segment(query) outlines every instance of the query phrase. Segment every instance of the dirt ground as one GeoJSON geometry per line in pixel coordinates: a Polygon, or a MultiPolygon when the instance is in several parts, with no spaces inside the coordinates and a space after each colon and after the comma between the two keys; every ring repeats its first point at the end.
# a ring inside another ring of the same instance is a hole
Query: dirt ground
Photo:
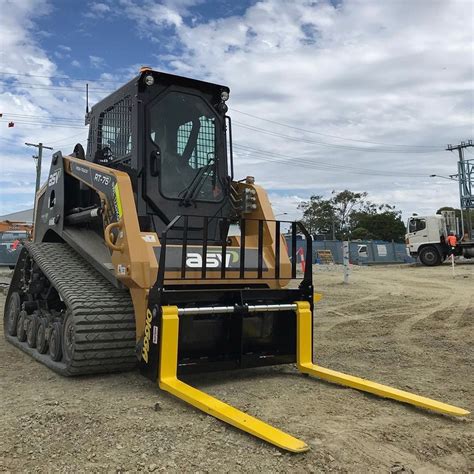
{"type": "MultiPolygon", "coordinates": [[[[303,454],[289,454],[201,413],[160,390],[137,373],[69,379],[56,375],[0,338],[0,471],[65,472],[181,471],[186,472],[407,472],[426,473],[474,471],[474,425],[472,416],[462,419],[439,415],[299,375],[293,366],[200,376],[186,380],[223,400],[284,430],[307,442],[312,450],[303,454]]],[[[415,392],[472,410],[474,406],[474,351],[472,342],[474,313],[474,263],[458,265],[454,279],[449,265],[433,268],[407,266],[353,267],[349,285],[342,285],[341,267],[317,267],[314,282],[324,298],[317,306],[315,321],[315,357],[321,365],[415,392]]],[[[0,307],[4,304],[4,296],[0,295],[0,307]]]]}

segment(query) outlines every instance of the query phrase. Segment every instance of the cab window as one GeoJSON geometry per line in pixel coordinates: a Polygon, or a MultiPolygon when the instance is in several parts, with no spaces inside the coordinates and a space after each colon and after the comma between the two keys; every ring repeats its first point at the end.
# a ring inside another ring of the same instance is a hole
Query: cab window
{"type": "Polygon", "coordinates": [[[411,233],[420,231],[425,229],[426,227],[426,221],[423,219],[416,219],[412,218],[409,222],[409,232],[411,233]]]}
{"type": "Polygon", "coordinates": [[[192,200],[213,201],[221,201],[223,197],[222,186],[219,180],[216,148],[217,142],[216,123],[218,119],[215,111],[199,96],[178,92],[171,92],[150,108],[150,136],[152,140],[159,148],[161,157],[160,188],[161,192],[165,197],[176,199],[192,198],[192,200]]]}

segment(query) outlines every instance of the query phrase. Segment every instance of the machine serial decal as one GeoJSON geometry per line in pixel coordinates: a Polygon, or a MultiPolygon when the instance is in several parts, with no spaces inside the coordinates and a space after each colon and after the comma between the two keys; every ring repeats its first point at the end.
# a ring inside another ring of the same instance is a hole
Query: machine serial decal
{"type": "Polygon", "coordinates": [[[147,314],[146,319],[145,330],[143,346],[142,353],[142,358],[147,364],[148,362],[149,348],[150,344],[151,330],[152,315],[151,311],[147,308],[147,314]]]}
{"type": "Polygon", "coordinates": [[[111,176],[107,175],[97,172],[95,172],[94,175],[94,181],[96,182],[104,185],[107,186],[111,183],[111,176]]]}

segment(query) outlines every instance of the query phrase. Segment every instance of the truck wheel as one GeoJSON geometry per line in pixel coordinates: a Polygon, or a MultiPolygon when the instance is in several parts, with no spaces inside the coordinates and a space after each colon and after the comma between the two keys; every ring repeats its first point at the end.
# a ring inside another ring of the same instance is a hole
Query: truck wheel
{"type": "Polygon", "coordinates": [[[421,263],[427,266],[436,266],[442,263],[441,255],[435,247],[429,246],[425,247],[420,251],[419,256],[421,263]]]}

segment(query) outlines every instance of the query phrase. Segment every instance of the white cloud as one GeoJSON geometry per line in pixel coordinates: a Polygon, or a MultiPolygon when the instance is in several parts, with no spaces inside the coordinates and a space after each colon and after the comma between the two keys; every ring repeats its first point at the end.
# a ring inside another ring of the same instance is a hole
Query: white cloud
{"type": "MultiPolygon", "coordinates": [[[[157,54],[158,68],[169,68],[176,73],[225,84],[231,87],[230,107],[234,122],[234,140],[238,143],[287,156],[295,163],[301,158],[315,162],[314,167],[285,165],[261,161],[271,156],[252,152],[237,151],[237,170],[243,174],[254,174],[259,182],[277,193],[318,194],[344,188],[368,191],[382,201],[390,201],[408,212],[458,203],[456,189],[443,193],[429,180],[414,175],[445,174],[456,172],[456,159],[443,150],[445,144],[472,137],[474,76],[472,54],[473,28],[460,28],[474,8],[472,3],[451,0],[380,2],[364,0],[347,0],[336,8],[328,1],[263,0],[248,8],[244,15],[213,20],[189,26],[176,7],[169,16],[142,15],[134,18],[140,25],[159,32],[164,18],[180,15],[180,21],[166,21],[174,26],[181,45],[179,56],[157,54]],[[329,135],[381,143],[413,145],[409,147],[390,147],[399,153],[378,153],[388,147],[301,132],[239,114],[232,108],[271,120],[329,135]],[[268,130],[274,134],[247,129],[237,122],[268,130]],[[391,176],[375,176],[363,171],[376,169],[391,176]],[[434,149],[415,148],[420,145],[437,145],[434,149]]],[[[127,9],[139,9],[140,3],[126,0],[127,9]]]]}
{"type": "Polygon", "coordinates": [[[8,0],[0,0],[0,11],[4,12],[0,16],[0,43],[2,46],[0,50],[0,63],[4,72],[29,71],[33,71],[39,75],[52,75],[56,70],[56,66],[52,63],[38,46],[30,33],[35,31],[35,25],[32,20],[33,15],[39,17],[50,12],[50,8],[47,0],[24,0],[17,2],[12,2],[8,0]],[[20,49],[22,54],[17,54],[20,49]]]}
{"type": "Polygon", "coordinates": [[[72,62],[71,60],[71,65],[74,67],[81,67],[81,63],[77,60],[73,60],[72,62]]]}
{"type": "MultiPolygon", "coordinates": [[[[135,4],[132,0],[119,0],[127,16],[138,23],[139,27],[150,22],[156,26],[173,26],[178,27],[183,24],[182,18],[178,11],[171,7],[165,4],[161,4],[146,0],[143,6],[135,4]]],[[[142,33],[147,35],[147,29],[142,33]]]]}
{"type": "MultiPolygon", "coordinates": [[[[13,74],[3,75],[0,84],[0,109],[4,115],[0,122],[0,215],[10,212],[32,207],[35,177],[35,165],[31,157],[37,150],[24,146],[25,142],[37,143],[42,142],[69,153],[77,142],[84,143],[87,135],[86,128],[79,128],[71,122],[64,120],[60,123],[51,118],[57,116],[73,119],[83,119],[84,101],[82,94],[68,90],[50,90],[53,83],[52,79],[61,77],[54,62],[37,43],[37,38],[42,36],[32,20],[51,11],[46,0],[23,0],[19,2],[0,0],[0,11],[8,11],[8,15],[0,15],[0,71],[13,74]],[[9,121],[15,122],[14,128],[6,128],[9,121]],[[28,72],[42,77],[27,77],[28,72]]],[[[49,171],[51,152],[45,151],[43,165],[43,180],[49,171]]],[[[57,47],[61,50],[67,53],[66,49],[57,47]]]]}
{"type": "Polygon", "coordinates": [[[90,5],[90,7],[93,12],[100,13],[105,13],[110,11],[110,7],[107,5],[103,3],[94,3],[90,5]]]}
{"type": "Polygon", "coordinates": [[[101,57],[90,55],[89,58],[90,61],[90,65],[94,68],[99,69],[103,67],[105,63],[104,59],[101,57]]]}
{"type": "MultiPolygon", "coordinates": [[[[369,191],[371,200],[396,204],[406,212],[431,212],[443,205],[458,205],[456,184],[423,177],[434,173],[443,175],[455,173],[456,157],[446,152],[420,153],[380,153],[373,150],[388,148],[379,145],[338,139],[327,135],[384,143],[419,145],[443,145],[472,137],[474,76],[472,54],[473,28],[461,27],[472,14],[473,3],[451,0],[381,2],[358,0],[346,0],[336,8],[328,1],[262,0],[249,7],[243,15],[204,21],[193,14],[197,0],[121,0],[115,4],[105,1],[90,3],[90,15],[111,19],[124,15],[136,22],[138,34],[166,35],[167,41],[155,43],[158,69],[225,84],[231,87],[230,111],[233,118],[237,177],[254,174],[259,183],[266,187],[277,212],[294,216],[297,201],[313,194],[328,194],[334,189],[369,191]],[[315,132],[307,133],[239,114],[234,109],[315,132]],[[266,151],[269,155],[240,148],[239,144],[266,151]],[[365,170],[375,169],[391,176],[375,176],[365,170]],[[177,44],[179,54],[169,54],[177,44]],[[425,176],[401,176],[420,173],[425,176]],[[256,131],[255,126],[270,132],[256,131]],[[290,166],[285,160],[301,166],[290,166]],[[310,165],[300,159],[313,161],[310,165]]],[[[58,74],[56,66],[35,40],[44,33],[35,29],[34,18],[50,11],[46,0],[26,0],[15,2],[0,1],[1,12],[8,6],[9,14],[0,16],[0,70],[20,74],[30,70],[47,78],[35,78],[35,84],[52,85],[50,78],[58,74]]],[[[81,94],[28,88],[13,79],[0,88],[0,109],[25,114],[51,116],[60,113],[82,118],[83,98],[81,94]]],[[[31,150],[11,151],[25,141],[43,141],[71,147],[75,141],[84,141],[85,133],[73,128],[60,129],[19,123],[11,130],[0,124],[0,145],[8,144],[6,156],[26,156],[21,184],[34,181],[34,170],[29,171],[31,150]]],[[[115,80],[136,75],[139,65],[124,65],[121,70],[103,74],[102,80],[115,80]]],[[[90,64],[98,69],[104,66],[103,57],[89,56],[90,64]]],[[[0,160],[2,175],[12,163],[0,160]]],[[[68,54],[67,46],[58,46],[56,53],[68,54]]],[[[70,65],[81,67],[79,61],[73,60],[70,65]]],[[[408,151],[424,150],[409,146],[408,151]]],[[[2,197],[1,208],[7,210],[2,197]]]]}
{"type": "Polygon", "coordinates": [[[90,2],[88,5],[88,9],[86,13],[84,13],[83,17],[90,19],[100,19],[113,14],[111,8],[108,4],[101,2],[90,2]]]}

